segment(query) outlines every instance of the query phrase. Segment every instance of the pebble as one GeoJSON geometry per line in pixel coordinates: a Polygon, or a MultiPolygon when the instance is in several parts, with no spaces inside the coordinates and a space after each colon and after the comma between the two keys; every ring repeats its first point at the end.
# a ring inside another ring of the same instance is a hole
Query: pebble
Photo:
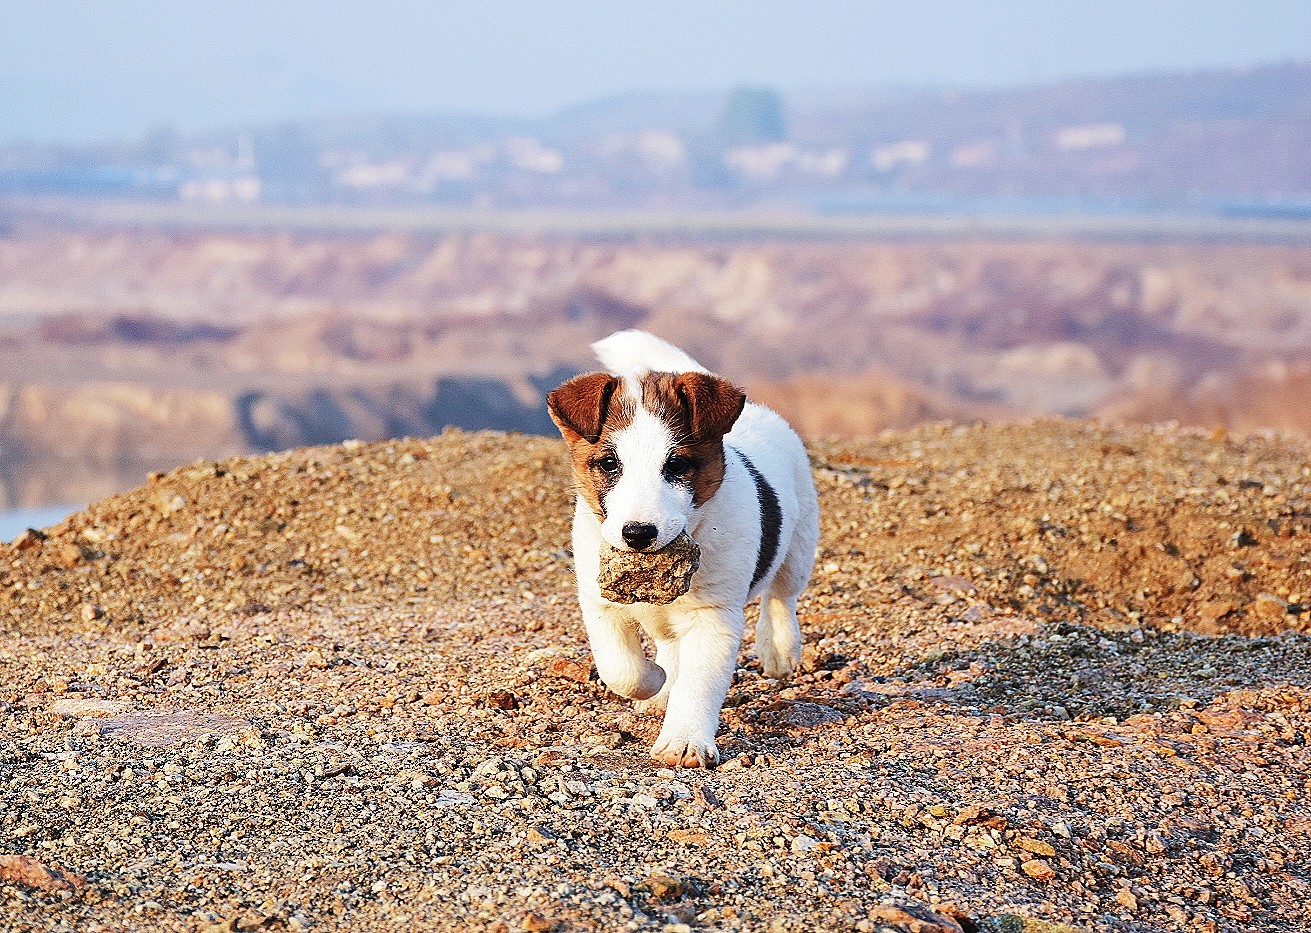
{"type": "Polygon", "coordinates": [[[1042,859],[1031,859],[1022,862],[1020,868],[1030,877],[1041,882],[1048,882],[1056,878],[1056,873],[1049,863],[1042,859]]]}

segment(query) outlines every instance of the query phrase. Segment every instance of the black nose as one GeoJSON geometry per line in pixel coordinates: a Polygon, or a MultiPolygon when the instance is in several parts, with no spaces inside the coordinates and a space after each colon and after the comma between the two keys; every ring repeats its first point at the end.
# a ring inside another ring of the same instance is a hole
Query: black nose
{"type": "Polygon", "coordinates": [[[655,541],[658,533],[657,527],[651,524],[635,522],[629,522],[622,527],[622,537],[629,546],[637,550],[645,549],[655,541]]]}

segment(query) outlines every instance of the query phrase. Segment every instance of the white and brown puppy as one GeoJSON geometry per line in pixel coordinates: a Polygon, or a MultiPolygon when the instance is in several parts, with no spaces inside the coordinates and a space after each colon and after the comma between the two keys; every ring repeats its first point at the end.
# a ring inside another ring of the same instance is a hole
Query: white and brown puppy
{"type": "Polygon", "coordinates": [[[765,407],[747,402],[741,389],[709,373],[679,349],[643,331],[621,331],[592,346],[608,372],[577,376],[549,394],[548,410],[570,448],[578,495],[573,525],[573,544],[581,609],[600,677],[613,692],[642,701],[646,710],[666,710],[662,729],[651,754],[671,766],[712,766],[719,761],[715,741],[720,711],[733,675],[744,629],[744,607],[752,598],[763,598],[755,646],[766,676],[782,679],[794,673],[802,653],[796,601],[810,578],[818,537],[818,503],[806,453],[799,438],[781,417],[765,407]],[[686,530],[701,548],[700,566],[687,593],[667,605],[612,603],[601,596],[598,581],[601,540],[616,548],[654,552],[686,530]],[[656,643],[655,664],[643,655],[638,626],[656,643]]]}

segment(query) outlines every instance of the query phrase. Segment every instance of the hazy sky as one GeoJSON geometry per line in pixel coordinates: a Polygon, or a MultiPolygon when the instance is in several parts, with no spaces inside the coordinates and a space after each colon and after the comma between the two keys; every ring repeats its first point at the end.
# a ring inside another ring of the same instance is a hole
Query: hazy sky
{"type": "Polygon", "coordinates": [[[750,80],[785,88],[843,85],[1015,84],[1072,76],[1311,59],[1311,0],[807,0],[611,0],[458,0],[221,0],[0,0],[0,139],[82,140],[136,135],[153,126],[206,127],[250,120],[378,110],[477,111],[537,115],[585,100],[631,90],[715,89],[750,80]]]}

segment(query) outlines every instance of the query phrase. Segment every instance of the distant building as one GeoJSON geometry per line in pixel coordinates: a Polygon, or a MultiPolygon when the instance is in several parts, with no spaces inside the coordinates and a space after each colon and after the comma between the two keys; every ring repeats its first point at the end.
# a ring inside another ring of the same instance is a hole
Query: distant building
{"type": "Polygon", "coordinates": [[[816,151],[803,150],[793,143],[774,143],[762,145],[737,147],[724,154],[723,161],[725,166],[738,172],[750,179],[760,181],[778,178],[787,168],[797,174],[834,178],[846,169],[850,159],[848,151],[840,148],[816,151]]]}
{"type": "Polygon", "coordinates": [[[889,171],[902,164],[917,164],[925,162],[930,156],[932,151],[931,146],[923,140],[904,140],[896,143],[875,148],[871,154],[871,162],[878,171],[889,171]]]}
{"type": "Polygon", "coordinates": [[[772,143],[770,144],[739,147],[726,152],[722,160],[726,166],[753,180],[767,180],[777,177],[785,165],[792,161],[799,153],[798,147],[791,143],[772,143]]]}
{"type": "Polygon", "coordinates": [[[544,146],[539,140],[529,137],[513,137],[505,140],[504,145],[512,165],[522,170],[545,174],[559,173],[564,167],[564,157],[559,151],[544,146]]]}
{"type": "Polygon", "coordinates": [[[334,181],[341,186],[359,189],[401,188],[407,186],[412,180],[412,171],[409,164],[402,160],[393,160],[388,162],[376,163],[365,162],[347,167],[336,174],[334,181]]]}
{"type": "Polygon", "coordinates": [[[263,186],[257,171],[251,138],[245,133],[236,137],[234,150],[225,145],[192,148],[183,155],[183,162],[187,167],[178,186],[178,195],[181,200],[209,203],[249,203],[259,200],[263,186]]]}
{"type": "Polygon", "coordinates": [[[1123,124],[1117,123],[1099,123],[1073,126],[1062,128],[1055,134],[1054,141],[1057,148],[1064,151],[1078,151],[1118,146],[1124,143],[1126,136],[1123,124]]]}
{"type": "Polygon", "coordinates": [[[181,182],[178,189],[179,198],[186,201],[209,203],[249,203],[259,200],[262,189],[261,179],[257,175],[234,172],[223,173],[217,172],[201,176],[188,178],[181,182]]]}

